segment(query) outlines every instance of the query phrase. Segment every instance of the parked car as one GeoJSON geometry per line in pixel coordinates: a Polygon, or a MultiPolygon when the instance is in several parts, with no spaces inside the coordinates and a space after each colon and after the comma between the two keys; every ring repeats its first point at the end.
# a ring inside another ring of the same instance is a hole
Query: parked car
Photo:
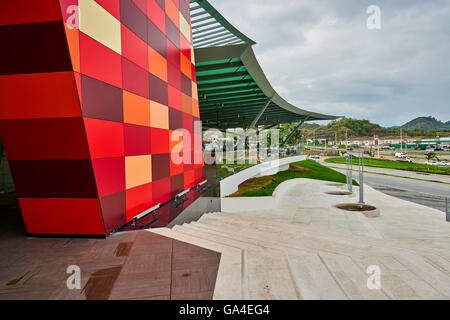
{"type": "Polygon", "coordinates": [[[447,161],[440,161],[439,164],[439,166],[450,166],[450,163],[447,161]]]}
{"type": "Polygon", "coordinates": [[[317,160],[320,159],[320,156],[318,155],[312,155],[308,157],[311,159],[317,160]]]}
{"type": "Polygon", "coordinates": [[[404,153],[397,152],[399,153],[395,153],[395,157],[400,158],[402,158],[406,157],[406,154],[404,153]]]}
{"type": "Polygon", "coordinates": [[[411,163],[412,161],[409,157],[405,156],[406,157],[403,157],[397,161],[405,162],[407,162],[411,163]]]}
{"type": "Polygon", "coordinates": [[[346,155],[345,153],[345,157],[348,158],[348,157],[353,158],[357,158],[355,155],[347,153],[346,155]]]}
{"type": "Polygon", "coordinates": [[[426,160],[426,164],[431,165],[438,165],[438,162],[434,160],[428,160],[427,162],[426,160]]]}
{"type": "Polygon", "coordinates": [[[352,151],[354,149],[352,147],[348,147],[347,149],[348,151],[352,151]]]}

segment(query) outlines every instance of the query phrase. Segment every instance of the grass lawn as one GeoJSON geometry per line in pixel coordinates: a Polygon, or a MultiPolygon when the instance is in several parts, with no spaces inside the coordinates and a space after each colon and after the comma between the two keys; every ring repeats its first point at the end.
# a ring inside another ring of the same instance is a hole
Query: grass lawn
{"type": "MultiPolygon", "coordinates": [[[[411,171],[429,173],[434,173],[439,174],[450,175],[450,168],[446,167],[439,167],[431,165],[416,163],[411,163],[398,161],[386,160],[380,160],[376,159],[364,158],[364,164],[365,166],[385,168],[411,171]]],[[[337,157],[335,158],[329,158],[324,160],[329,163],[346,164],[346,157],[337,157]]],[[[358,165],[358,159],[353,159],[353,164],[358,165]]]]}
{"type": "MultiPolygon", "coordinates": [[[[289,169],[273,175],[250,179],[244,182],[239,186],[239,190],[228,197],[232,197],[271,196],[276,187],[284,181],[297,178],[305,178],[329,181],[342,183],[346,183],[346,176],[343,174],[322,165],[313,160],[305,160],[293,163],[292,162],[289,169]]],[[[353,181],[354,186],[359,184],[355,181],[353,181]]]]}
{"type": "Polygon", "coordinates": [[[226,164],[228,163],[218,164],[216,165],[217,171],[216,176],[219,181],[227,177],[258,164],[259,163],[251,163],[247,160],[246,159],[245,163],[240,164],[236,163],[226,164]],[[227,168],[233,169],[234,171],[232,172],[227,168]]]}

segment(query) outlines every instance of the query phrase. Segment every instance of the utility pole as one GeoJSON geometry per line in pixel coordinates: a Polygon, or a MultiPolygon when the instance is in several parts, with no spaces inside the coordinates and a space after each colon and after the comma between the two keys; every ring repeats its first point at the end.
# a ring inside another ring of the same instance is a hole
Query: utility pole
{"type": "Polygon", "coordinates": [[[402,151],[402,128],[400,128],[400,144],[401,150],[400,150],[402,154],[403,149],[402,151]]]}
{"type": "Polygon", "coordinates": [[[348,146],[348,133],[349,132],[345,131],[346,146],[346,150],[348,146]]]}
{"type": "Polygon", "coordinates": [[[335,135],[335,143],[336,147],[338,144],[337,140],[337,136],[338,132],[336,130],[335,135]]]}

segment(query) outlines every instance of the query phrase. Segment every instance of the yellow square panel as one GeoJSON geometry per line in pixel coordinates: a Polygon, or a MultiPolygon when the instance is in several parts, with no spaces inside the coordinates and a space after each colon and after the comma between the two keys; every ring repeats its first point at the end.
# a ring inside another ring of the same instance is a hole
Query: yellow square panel
{"type": "Polygon", "coordinates": [[[154,101],[150,100],[150,126],[152,127],[164,129],[169,129],[169,120],[168,107],[154,101]]]}
{"type": "Polygon", "coordinates": [[[198,100],[198,90],[197,85],[193,80],[192,83],[192,98],[196,100],[198,100]]]}
{"type": "Polygon", "coordinates": [[[180,29],[181,32],[189,42],[191,41],[191,37],[190,36],[191,34],[190,30],[190,26],[189,24],[184,17],[181,12],[179,13],[180,29]]]}
{"type": "Polygon", "coordinates": [[[196,65],[195,64],[195,60],[194,49],[191,45],[191,60],[192,64],[196,65]]]}
{"type": "Polygon", "coordinates": [[[121,54],[121,25],[119,21],[102,7],[93,0],[79,0],[80,24],[80,31],[91,37],[102,44],[119,54],[121,54]]]}
{"type": "Polygon", "coordinates": [[[151,155],[140,155],[138,156],[129,156],[125,157],[125,162],[126,184],[126,189],[128,189],[152,182],[152,176],[151,155]]]}

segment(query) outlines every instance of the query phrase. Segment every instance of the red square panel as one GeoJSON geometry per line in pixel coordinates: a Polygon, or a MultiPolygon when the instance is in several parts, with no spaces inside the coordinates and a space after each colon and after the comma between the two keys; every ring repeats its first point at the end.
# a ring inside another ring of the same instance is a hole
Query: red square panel
{"type": "Polygon", "coordinates": [[[178,159],[177,160],[175,164],[175,158],[172,153],[171,155],[170,160],[170,174],[171,176],[174,175],[181,173],[184,171],[183,158],[184,155],[183,152],[181,152],[175,154],[178,159]],[[178,161],[180,158],[182,162],[178,163],[178,161]]]}
{"type": "Polygon", "coordinates": [[[117,19],[120,20],[120,0],[94,0],[98,3],[105,9],[117,19]]]}
{"type": "Polygon", "coordinates": [[[38,1],[34,0],[19,0],[9,1],[4,0],[0,2],[0,25],[9,25],[31,23],[41,22],[62,20],[61,12],[58,1],[52,0],[42,0],[38,1]]]}
{"type": "Polygon", "coordinates": [[[195,170],[188,170],[190,171],[186,171],[184,175],[185,179],[184,185],[186,190],[187,189],[188,189],[194,186],[195,186],[195,170]]]}
{"type": "Polygon", "coordinates": [[[73,199],[51,198],[47,199],[33,198],[19,198],[19,202],[28,234],[29,233],[36,234],[92,234],[100,235],[105,233],[100,207],[98,199],[73,199]]]}
{"type": "Polygon", "coordinates": [[[81,73],[115,86],[122,88],[122,59],[120,55],[86,35],[80,32],[80,49],[81,73]]]}
{"type": "Polygon", "coordinates": [[[94,171],[98,191],[100,198],[111,194],[116,193],[125,189],[125,161],[124,157],[118,157],[116,158],[110,158],[96,159],[92,160],[94,171]]]}
{"type": "Polygon", "coordinates": [[[115,122],[88,118],[84,118],[86,131],[91,155],[92,158],[98,158],[111,157],[124,156],[124,141],[123,124],[115,122]]]}
{"type": "Polygon", "coordinates": [[[161,8],[156,2],[155,0],[148,0],[147,3],[147,17],[165,34],[166,30],[165,17],[165,12],[161,8]]]}
{"type": "Polygon", "coordinates": [[[126,192],[126,210],[127,222],[137,215],[153,207],[152,194],[152,183],[148,183],[134,188],[128,189],[126,192]]]}
{"type": "Polygon", "coordinates": [[[190,42],[186,39],[182,33],[180,33],[180,48],[182,53],[190,60],[191,60],[191,47],[190,42]]]}
{"type": "Polygon", "coordinates": [[[167,62],[177,69],[180,69],[180,63],[181,65],[180,58],[180,51],[171,41],[167,40],[167,62]]]}
{"type": "Polygon", "coordinates": [[[171,107],[180,111],[182,111],[182,96],[181,91],[170,85],[168,87],[168,103],[169,107],[171,107]]]}
{"type": "Polygon", "coordinates": [[[151,153],[154,154],[169,153],[169,130],[162,129],[156,128],[151,128],[151,153]]]}
{"type": "Polygon", "coordinates": [[[52,73],[41,73],[0,76],[0,86],[2,93],[1,97],[0,118],[5,119],[45,118],[74,117],[81,116],[81,112],[73,72],[54,72],[52,73]]]}
{"type": "Polygon", "coordinates": [[[151,129],[148,127],[140,126],[138,125],[124,124],[124,135],[125,155],[127,156],[140,155],[151,154],[151,148],[150,133],[151,129]]]}
{"type": "Polygon", "coordinates": [[[140,66],[142,68],[148,71],[149,67],[148,56],[148,47],[147,43],[142,40],[122,24],[121,26],[122,54],[124,57],[140,66]]]}
{"type": "Polygon", "coordinates": [[[170,177],[169,177],[155,181],[152,182],[152,196],[154,205],[155,205],[159,203],[161,204],[171,199],[170,177]]]}

